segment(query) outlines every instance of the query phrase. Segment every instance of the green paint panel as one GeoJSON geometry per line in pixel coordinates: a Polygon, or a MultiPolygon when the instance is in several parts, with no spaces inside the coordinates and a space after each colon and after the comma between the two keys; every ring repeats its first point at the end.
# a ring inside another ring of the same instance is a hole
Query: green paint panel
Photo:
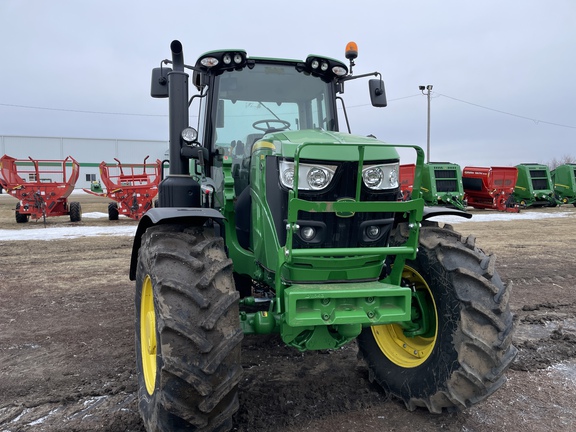
{"type": "Polygon", "coordinates": [[[551,172],[552,180],[554,187],[554,191],[563,204],[574,204],[576,201],[576,164],[566,164],[559,166],[551,172]]]}
{"type": "Polygon", "coordinates": [[[353,324],[361,324],[374,325],[394,322],[409,321],[411,312],[411,288],[376,282],[367,282],[365,283],[353,283],[294,285],[284,290],[286,309],[286,324],[292,327],[300,327],[326,325],[353,324]]]}
{"type": "Polygon", "coordinates": [[[298,148],[304,144],[316,144],[313,146],[308,146],[300,151],[299,158],[306,159],[326,160],[326,152],[330,151],[330,160],[339,161],[343,161],[358,160],[358,145],[365,146],[365,160],[385,160],[398,159],[399,157],[395,147],[386,144],[373,138],[346,134],[339,132],[331,132],[320,130],[304,130],[300,131],[280,132],[271,135],[266,140],[271,142],[276,146],[276,150],[283,156],[289,158],[293,158],[298,148]]]}

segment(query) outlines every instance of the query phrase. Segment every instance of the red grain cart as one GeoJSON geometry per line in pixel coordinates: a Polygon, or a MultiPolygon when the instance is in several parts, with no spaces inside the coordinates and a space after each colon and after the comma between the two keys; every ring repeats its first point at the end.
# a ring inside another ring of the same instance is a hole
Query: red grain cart
{"type": "Polygon", "coordinates": [[[468,205],[478,209],[495,209],[499,211],[514,212],[519,212],[519,206],[515,204],[514,199],[512,195],[516,184],[518,172],[516,167],[478,167],[470,166],[464,168],[462,176],[463,185],[468,205]]]}
{"type": "Polygon", "coordinates": [[[158,185],[161,179],[162,162],[158,160],[152,164],[147,164],[148,155],[142,164],[123,164],[115,158],[117,164],[108,164],[104,161],[100,165],[100,173],[102,182],[105,188],[104,193],[97,193],[87,189],[83,190],[94,195],[107,197],[115,201],[108,204],[109,220],[117,220],[120,214],[138,220],[148,210],[153,207],[153,201],[158,192],[158,185]]]}
{"type": "Polygon", "coordinates": [[[405,164],[399,166],[399,177],[400,187],[402,195],[402,200],[406,201],[410,200],[412,195],[413,187],[415,172],[416,164],[405,164]]]}
{"type": "Polygon", "coordinates": [[[81,220],[81,207],[79,202],[68,202],[67,198],[73,190],[79,175],[79,164],[70,156],[63,160],[37,160],[30,158],[21,160],[5,155],[0,160],[0,184],[10,194],[19,200],[16,206],[15,213],[17,223],[26,223],[30,217],[36,220],[48,217],[69,215],[72,222],[77,222],[81,220]]]}

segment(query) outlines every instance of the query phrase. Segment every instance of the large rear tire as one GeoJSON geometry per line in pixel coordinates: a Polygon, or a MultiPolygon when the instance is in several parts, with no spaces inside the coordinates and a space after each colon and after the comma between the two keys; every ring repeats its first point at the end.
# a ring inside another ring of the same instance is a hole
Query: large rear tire
{"type": "MultiPolygon", "coordinates": [[[[427,320],[430,329],[427,333],[413,337],[396,324],[365,328],[358,338],[359,354],[366,360],[369,370],[369,379],[378,383],[385,392],[402,400],[410,411],[423,406],[433,413],[462,410],[488,397],[505,382],[505,372],[515,358],[517,350],[512,344],[513,317],[509,309],[510,289],[504,285],[495,269],[495,257],[486,255],[476,247],[474,237],[463,238],[448,225],[441,229],[437,223],[425,222],[420,232],[420,241],[416,260],[407,262],[403,275],[403,283],[413,287],[429,313],[427,320]]],[[[395,231],[392,244],[403,244],[409,233],[404,223],[395,231]]]]}
{"type": "Polygon", "coordinates": [[[241,374],[240,348],[243,335],[239,320],[238,294],[234,287],[231,260],[227,259],[222,238],[213,236],[212,229],[179,225],[160,225],[149,228],[143,236],[139,254],[136,281],[135,312],[136,318],[136,347],[139,389],[139,410],[148,431],[173,431],[177,430],[210,431],[224,431],[232,428],[232,416],[239,407],[237,389],[241,374]]]}

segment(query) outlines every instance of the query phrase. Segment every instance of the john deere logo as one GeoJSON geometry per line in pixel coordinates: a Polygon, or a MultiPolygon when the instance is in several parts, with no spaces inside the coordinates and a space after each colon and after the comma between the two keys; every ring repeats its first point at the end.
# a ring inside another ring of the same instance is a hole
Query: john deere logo
{"type": "MultiPolygon", "coordinates": [[[[336,216],[343,218],[348,218],[354,216],[355,212],[347,211],[343,212],[335,212],[336,214],[336,216]]],[[[339,199],[338,202],[355,202],[355,200],[351,198],[341,198],[343,199],[339,199]]]]}

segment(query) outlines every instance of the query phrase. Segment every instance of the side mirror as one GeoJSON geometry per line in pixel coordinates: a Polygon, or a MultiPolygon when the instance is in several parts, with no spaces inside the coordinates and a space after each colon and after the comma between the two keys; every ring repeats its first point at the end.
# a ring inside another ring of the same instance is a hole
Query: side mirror
{"type": "Polygon", "coordinates": [[[171,68],[164,67],[162,68],[155,68],[152,70],[151,87],[151,96],[155,98],[164,98],[168,97],[168,78],[167,76],[169,72],[173,72],[171,68]]]}
{"type": "Polygon", "coordinates": [[[381,79],[369,79],[369,90],[370,94],[371,102],[374,107],[387,107],[387,101],[385,92],[384,81],[381,79]]]}

